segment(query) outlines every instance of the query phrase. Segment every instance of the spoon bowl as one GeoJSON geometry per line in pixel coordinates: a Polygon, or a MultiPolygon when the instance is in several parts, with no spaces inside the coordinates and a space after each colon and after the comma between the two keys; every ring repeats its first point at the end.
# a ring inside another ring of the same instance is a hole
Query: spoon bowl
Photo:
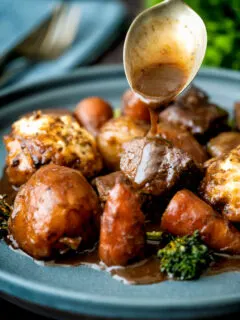
{"type": "Polygon", "coordinates": [[[207,40],[207,34],[205,25],[201,18],[188,6],[181,0],[165,0],[165,1],[151,8],[144,11],[135,19],[130,27],[125,40],[123,57],[126,76],[130,86],[143,100],[157,105],[166,103],[172,100],[188,86],[197,73],[201,65],[206,52],[207,40]]]}

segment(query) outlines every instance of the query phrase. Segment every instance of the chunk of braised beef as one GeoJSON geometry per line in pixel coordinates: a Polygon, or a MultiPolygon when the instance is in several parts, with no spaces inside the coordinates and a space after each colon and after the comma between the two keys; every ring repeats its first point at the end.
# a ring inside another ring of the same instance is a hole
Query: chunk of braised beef
{"type": "Polygon", "coordinates": [[[173,146],[170,142],[160,137],[145,137],[143,138],[136,138],[124,145],[124,150],[121,157],[120,165],[121,169],[125,175],[131,182],[135,189],[142,193],[157,196],[165,195],[169,193],[170,190],[189,186],[193,188],[197,186],[201,175],[201,170],[190,156],[182,150],[173,146]]]}
{"type": "Polygon", "coordinates": [[[160,113],[160,120],[169,122],[173,124],[183,126],[188,130],[196,137],[199,142],[204,143],[214,136],[221,132],[230,130],[227,123],[228,119],[228,113],[224,110],[215,104],[209,102],[208,97],[201,90],[196,88],[192,88],[186,93],[178,99],[171,105],[166,109],[160,113]]]}
{"type": "Polygon", "coordinates": [[[203,104],[208,102],[209,97],[206,92],[199,88],[193,85],[186,91],[186,92],[178,97],[177,102],[181,103],[185,105],[196,105],[203,104]]]}
{"type": "Polygon", "coordinates": [[[118,183],[122,183],[129,186],[135,194],[138,200],[139,204],[147,215],[156,207],[156,199],[152,199],[152,197],[141,194],[135,190],[132,189],[131,183],[129,179],[125,176],[123,172],[119,171],[118,171],[111,173],[104,176],[100,176],[94,179],[93,183],[92,183],[96,189],[102,206],[104,206],[106,202],[110,192],[115,186],[118,183]]]}
{"type": "Polygon", "coordinates": [[[110,191],[115,185],[117,183],[124,183],[129,185],[131,183],[130,182],[121,171],[117,171],[103,176],[100,176],[94,179],[94,185],[95,185],[101,202],[106,202],[108,196],[110,191]]]}

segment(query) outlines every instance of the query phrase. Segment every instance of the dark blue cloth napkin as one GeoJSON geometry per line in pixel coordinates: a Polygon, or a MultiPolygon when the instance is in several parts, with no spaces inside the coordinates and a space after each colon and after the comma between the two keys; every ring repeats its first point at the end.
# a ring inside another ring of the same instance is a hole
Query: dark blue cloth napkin
{"type": "MultiPolygon", "coordinates": [[[[121,1],[115,0],[65,0],[65,2],[79,4],[81,12],[78,34],[73,44],[61,57],[56,60],[29,64],[26,69],[11,82],[13,86],[26,84],[56,76],[61,75],[77,65],[86,65],[102,54],[110,45],[117,35],[126,15],[126,11],[121,1]]],[[[35,27],[48,16],[56,5],[62,1],[58,0],[0,0],[0,25],[1,29],[0,42],[0,55],[9,50],[13,47],[31,31],[35,27]]]]}
{"type": "Polygon", "coordinates": [[[12,48],[14,47],[23,39],[28,35],[30,31],[37,27],[40,23],[50,15],[53,9],[59,1],[55,0],[0,0],[0,56],[4,54],[12,48]]]}

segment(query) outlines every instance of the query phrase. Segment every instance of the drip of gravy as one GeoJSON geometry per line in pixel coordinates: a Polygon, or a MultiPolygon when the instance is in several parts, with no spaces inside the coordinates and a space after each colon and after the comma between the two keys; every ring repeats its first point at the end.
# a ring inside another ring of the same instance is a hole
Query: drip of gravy
{"type": "Polygon", "coordinates": [[[147,102],[150,113],[151,119],[151,129],[149,134],[153,136],[157,134],[158,114],[158,110],[163,108],[173,100],[178,93],[182,90],[186,83],[188,76],[188,72],[185,67],[179,64],[175,63],[164,63],[152,65],[142,68],[134,73],[133,82],[132,86],[134,91],[139,95],[141,99],[147,102]]]}
{"type": "Polygon", "coordinates": [[[150,116],[151,126],[149,133],[149,135],[154,136],[157,134],[158,128],[159,112],[154,109],[152,109],[149,107],[150,116]]]}

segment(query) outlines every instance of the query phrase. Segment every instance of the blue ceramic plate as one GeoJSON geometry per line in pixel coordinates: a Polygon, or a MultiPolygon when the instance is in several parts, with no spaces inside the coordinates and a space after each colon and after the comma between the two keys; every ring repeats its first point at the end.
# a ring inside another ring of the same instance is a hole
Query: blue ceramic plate
{"type": "MultiPolygon", "coordinates": [[[[109,274],[82,266],[76,267],[44,267],[35,263],[31,258],[17,253],[9,249],[5,242],[0,242],[0,293],[6,298],[25,307],[37,312],[66,319],[80,319],[80,314],[115,317],[142,318],[174,318],[181,319],[220,315],[240,310],[240,273],[230,272],[214,276],[204,277],[197,281],[183,282],[167,281],[159,284],[139,286],[125,285],[111,278],[109,274]]],[[[22,114],[37,109],[65,107],[72,109],[81,98],[95,95],[104,97],[116,107],[120,107],[120,98],[127,85],[122,67],[116,66],[101,68],[88,68],[62,78],[40,83],[32,87],[26,87],[0,97],[0,132],[2,136],[9,131],[10,124],[22,114]]],[[[208,92],[214,101],[231,112],[234,101],[240,100],[240,73],[222,70],[206,69],[200,72],[196,79],[195,83],[208,92]]],[[[1,170],[4,166],[5,152],[1,136],[0,149],[1,154],[0,161],[1,170]]]]}

